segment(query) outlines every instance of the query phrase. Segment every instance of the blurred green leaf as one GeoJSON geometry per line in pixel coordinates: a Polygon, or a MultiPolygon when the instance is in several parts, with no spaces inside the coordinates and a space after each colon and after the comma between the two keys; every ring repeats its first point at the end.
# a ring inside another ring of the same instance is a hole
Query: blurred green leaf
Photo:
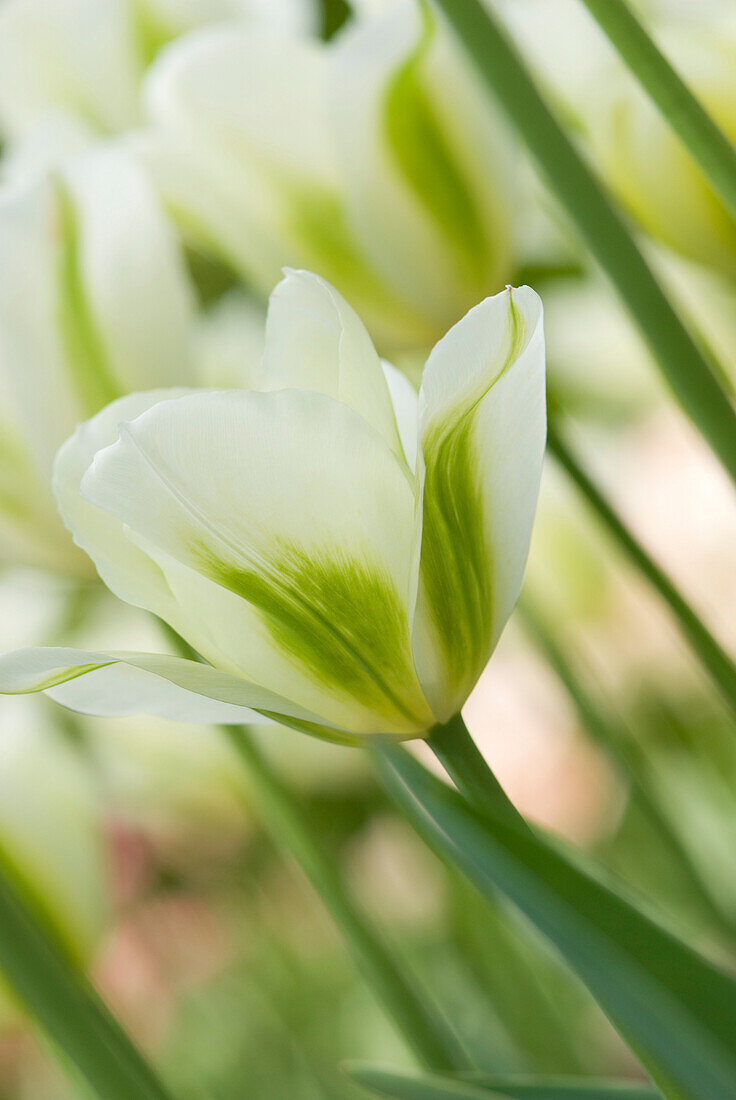
{"type": "Polygon", "coordinates": [[[582,0],[613,44],[626,64],[639,81],[705,173],[732,216],[736,218],[736,150],[667,60],[624,0],[582,0]]]}
{"type": "Polygon", "coordinates": [[[484,815],[476,812],[404,750],[384,747],[374,752],[379,772],[391,794],[431,843],[444,851],[485,895],[501,890],[558,948],[592,993],[665,1096],[673,1100],[736,1100],[736,982],[641,913],[621,895],[578,867],[555,847],[515,821],[506,809],[496,813],[489,801],[484,815]]]}
{"type": "Polygon", "coordinates": [[[489,1100],[494,1097],[500,1100],[656,1100],[658,1094],[652,1089],[625,1082],[586,1081],[582,1079],[559,1078],[553,1079],[473,1077],[453,1078],[442,1076],[417,1077],[412,1075],[392,1073],[368,1066],[348,1067],[348,1074],[357,1082],[380,1095],[397,1100],[489,1100]]]}
{"type": "Polygon", "coordinates": [[[0,871],[0,970],[21,1004],[37,1020],[62,1056],[62,1064],[68,1069],[70,1065],[86,1080],[93,1092],[104,1100],[171,1100],[168,1092],[88,983],[69,961],[63,948],[38,920],[10,878],[0,871]]]}
{"type": "Polygon", "coordinates": [[[721,692],[732,711],[736,712],[736,666],[668,576],[637,540],[584,469],[558,431],[554,421],[548,425],[547,449],[566,472],[631,562],[666,602],[683,635],[721,692]]]}

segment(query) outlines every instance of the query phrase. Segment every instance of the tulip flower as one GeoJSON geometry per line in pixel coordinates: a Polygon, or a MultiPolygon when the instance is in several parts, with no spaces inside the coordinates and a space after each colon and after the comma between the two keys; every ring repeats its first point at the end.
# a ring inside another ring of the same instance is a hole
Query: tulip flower
{"type": "MultiPolygon", "coordinates": [[[[736,275],[736,223],[697,164],[657,108],[620,64],[614,65],[604,79],[596,76],[596,89],[589,94],[588,137],[607,179],[645,230],[680,255],[710,267],[733,279],[736,275]]],[[[732,14],[719,18],[700,18],[697,22],[666,25],[660,37],[662,48],[709,113],[732,141],[736,140],[736,22],[732,14]]]]}
{"type": "Polygon", "coordinates": [[[191,291],[176,239],[144,175],[132,161],[114,148],[101,148],[73,160],[55,174],[47,173],[0,192],[0,394],[0,558],[73,573],[89,571],[85,558],[75,550],[58,517],[49,487],[54,453],[78,423],[120,395],[156,384],[169,385],[187,378],[193,303],[191,291]]]}
{"type": "Polygon", "coordinates": [[[163,44],[201,24],[240,18],[284,30],[305,32],[314,26],[314,10],[311,0],[4,0],[0,7],[0,134],[7,140],[16,140],[49,115],[69,114],[98,134],[116,133],[140,122],[140,84],[147,67],[163,44]]]}
{"type": "Polygon", "coordinates": [[[352,302],[382,350],[429,346],[475,302],[507,281],[511,240],[506,149],[473,71],[427,5],[401,0],[375,18],[360,19],[327,44],[304,38],[281,39],[246,28],[207,28],[180,40],[164,51],[149,73],[146,98],[152,125],[136,146],[187,236],[232,267],[265,296],[275,286],[283,264],[299,264],[323,275],[352,302]]]}
{"type": "Polygon", "coordinates": [[[418,397],[403,375],[381,362],[357,314],[329,284],[306,272],[290,272],[271,297],[259,391],[160,391],[123,397],[81,426],[58,454],[54,489],[65,521],[114,594],[161,616],[203,657],[203,662],[158,654],[45,649],[20,650],[0,658],[0,689],[6,693],[43,691],[70,707],[100,715],[145,712],[192,722],[253,720],[255,713],[336,741],[354,742],[364,736],[420,737],[460,709],[485,665],[514,606],[522,580],[537,497],[545,435],[542,305],[531,288],[509,289],[478,304],[439,341],[427,360],[418,397]]]}

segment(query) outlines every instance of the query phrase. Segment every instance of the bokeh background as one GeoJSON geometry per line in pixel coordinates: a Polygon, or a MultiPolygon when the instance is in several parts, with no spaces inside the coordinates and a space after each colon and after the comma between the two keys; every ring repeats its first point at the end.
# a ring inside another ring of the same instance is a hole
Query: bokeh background
{"type": "MultiPolygon", "coordinates": [[[[360,1095],[338,1068],[345,1059],[411,1066],[411,1057],[352,964],[321,903],[264,827],[246,777],[219,730],[142,718],[99,720],[68,714],[41,697],[0,702],[0,852],[18,869],[40,913],[55,927],[115,1012],[184,1100],[329,1100],[360,1095]]],[[[548,458],[521,606],[465,710],[466,724],[523,814],[620,875],[661,920],[732,965],[736,917],[736,749],[732,718],[683,641],[665,606],[637,575],[562,469],[548,458]]],[[[565,411],[567,435],[581,458],[643,544],[670,573],[727,650],[736,648],[736,507],[726,475],[673,403],[616,296],[590,261],[515,141],[498,122],[496,173],[507,243],[486,292],[527,280],[545,301],[551,405],[565,411]]],[[[265,754],[291,788],[361,903],[408,957],[466,1039],[479,1066],[490,1071],[638,1075],[637,1066],[586,992],[530,927],[501,902],[492,910],[423,846],[378,789],[364,755],[275,727],[258,734],[265,754]]],[[[324,4],[293,0],[0,0],[0,205],[91,148],[121,144],[145,151],[150,138],[144,85],[184,36],[255,33],[336,45],[354,22],[382,20],[395,0],[324,4]]],[[[642,109],[636,87],[578,0],[500,0],[496,6],[576,140],[622,200],[640,244],[732,391],[736,382],[736,235],[690,181],[688,157],[642,109]]],[[[160,648],[166,640],[149,616],[116,602],[89,573],[67,565],[56,531],[31,548],[3,534],[0,582],[0,649],[38,643],[138,649],[160,648]]],[[[262,348],[267,275],[251,276],[188,224],[171,215],[192,290],[189,368],[202,385],[246,385],[262,348]]],[[[731,135],[736,137],[736,30],[729,0],[641,0],[637,10],[731,135]]],[[[78,1096],[8,993],[0,1009],[0,1095],[7,1100],[62,1100],[78,1096]]],[[[25,424],[10,397],[23,355],[1,329],[14,314],[0,311],[0,383],[4,424],[25,424]]],[[[393,359],[416,378],[427,349],[389,333],[393,359]]],[[[0,444],[0,514],[14,472],[0,444]]],[[[286,70],[264,92],[263,105],[285,94],[286,70]]]]}

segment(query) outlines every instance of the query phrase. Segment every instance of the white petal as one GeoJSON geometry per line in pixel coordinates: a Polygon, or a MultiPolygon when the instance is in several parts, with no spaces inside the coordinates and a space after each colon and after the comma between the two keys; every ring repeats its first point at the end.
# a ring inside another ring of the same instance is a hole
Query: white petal
{"type": "Polygon", "coordinates": [[[509,259],[509,224],[503,192],[507,173],[486,97],[478,93],[468,64],[456,56],[450,36],[425,5],[401,1],[372,19],[360,20],[342,34],[331,52],[330,106],[337,147],[340,153],[348,215],[362,249],[384,281],[424,323],[410,327],[408,318],[396,326],[397,345],[427,346],[477,299],[497,287],[509,259]]]}
{"type": "Polygon", "coordinates": [[[90,420],[81,424],[59,451],[54,466],[53,487],[59,510],[76,543],[93,561],[103,581],[121,599],[146,608],[170,622],[177,630],[180,626],[176,603],[172,597],[165,577],[153,561],[129,540],[119,519],[91,505],[80,493],[80,485],[97,452],[115,442],[121,422],[134,418],[162,400],[183,395],[186,390],[164,390],[129,395],[111,403],[90,420]]]}
{"type": "Polygon", "coordinates": [[[270,297],[263,364],[262,389],[267,390],[297,388],[322,393],[353,408],[382,435],[397,454],[403,455],[393,408],[379,358],[362,321],[339,293],[324,280],[307,271],[289,271],[270,297]]]}
{"type": "Polygon", "coordinates": [[[230,392],[193,395],[160,404],[121,429],[120,441],[97,455],[81,486],[86,500],[122,520],[140,547],[157,560],[186,620],[180,631],[207,658],[291,698],[333,725],[355,732],[408,734],[424,729],[431,719],[414,674],[409,637],[415,595],[418,552],[418,491],[405,466],[392,454],[383,440],[353,410],[320,394],[285,390],[267,393],[230,392]]]}
{"type": "Polygon", "coordinates": [[[80,273],[89,299],[89,308],[99,329],[111,370],[122,392],[185,384],[191,380],[194,297],[179,243],[144,172],[119,147],[105,147],[78,158],[68,170],[68,185],[77,210],[80,237],[79,250],[80,273]]]}
{"type": "Polygon", "coordinates": [[[61,705],[81,713],[106,717],[147,714],[174,721],[207,725],[281,722],[301,731],[343,744],[358,744],[360,738],[353,732],[334,727],[294,702],[248,681],[199,662],[157,653],[104,651],[90,651],[59,647],[41,647],[16,650],[0,655],[0,694],[18,695],[42,692],[61,705]]]}
{"type": "Polygon", "coordinates": [[[418,393],[404,372],[398,369],[384,359],[382,365],[392,404],[395,418],[404,455],[411,470],[415,472],[417,463],[418,431],[418,393]]]}
{"type": "Polygon", "coordinates": [[[379,340],[393,340],[397,328],[405,341],[430,343],[431,329],[368,261],[347,216],[344,178],[338,169],[334,134],[329,124],[326,79],[331,46],[305,39],[286,39],[254,31],[219,28],[188,37],[169,47],[153,67],[145,89],[153,130],[138,140],[137,148],[186,234],[246,277],[253,286],[268,294],[274,287],[285,264],[308,268],[327,278],[354,305],[379,340]]]}
{"type": "Polygon", "coordinates": [[[6,135],[17,136],[50,110],[62,108],[72,111],[102,131],[112,131],[134,124],[138,114],[137,90],[140,73],[140,57],[128,5],[121,0],[6,0],[0,7],[0,127],[6,135]]]}
{"type": "Polygon", "coordinates": [[[84,155],[59,177],[49,177],[6,191],[0,203],[0,369],[20,422],[18,431],[36,456],[39,469],[46,477],[57,449],[76,424],[128,389],[186,380],[192,301],[177,247],[141,171],[118,151],[105,149],[84,155]]]}
{"type": "Polygon", "coordinates": [[[446,717],[462,705],[491,653],[518,597],[526,560],[539,487],[546,431],[544,356],[541,301],[530,288],[524,287],[486,299],[457,324],[432,351],[425,368],[420,395],[420,440],[426,469],[419,600],[415,628],[415,653],[422,683],[435,711],[446,717]]]}
{"type": "Polygon", "coordinates": [[[286,262],[307,262],[309,258],[288,230],[292,194],[332,195],[336,188],[334,159],[321,108],[324,68],[324,48],[319,42],[267,34],[244,28],[212,28],[181,39],[165,50],[150,71],[145,87],[146,102],[153,129],[139,140],[138,151],[188,236],[246,275],[260,291],[271,292],[286,262]]]}

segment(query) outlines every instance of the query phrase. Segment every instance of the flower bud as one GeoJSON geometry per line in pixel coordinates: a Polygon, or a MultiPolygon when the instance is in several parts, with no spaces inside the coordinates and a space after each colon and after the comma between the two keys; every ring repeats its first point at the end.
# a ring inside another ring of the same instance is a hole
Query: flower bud
{"type": "Polygon", "coordinates": [[[314,5],[311,0],[4,0],[0,6],[0,137],[11,142],[23,137],[48,116],[69,115],[98,135],[120,132],[141,122],[140,83],[149,64],[164,44],[202,24],[240,18],[284,30],[306,32],[314,27],[314,5]]]}
{"type": "Polygon", "coordinates": [[[156,384],[170,385],[187,377],[192,305],[191,291],[176,240],[139,168],[115,149],[102,148],[73,160],[66,168],[5,189],[0,198],[0,391],[3,395],[0,440],[0,555],[3,559],[70,572],[87,572],[85,558],[77,553],[57,516],[49,486],[54,453],[76,425],[122,394],[156,384]]]}
{"type": "Polygon", "coordinates": [[[276,283],[283,264],[298,264],[320,273],[353,303],[382,350],[430,345],[477,300],[495,289],[507,277],[511,246],[506,150],[471,67],[427,5],[401,0],[376,17],[358,20],[329,43],[294,38],[287,41],[248,29],[218,28],[198,32],[166,49],[149,74],[146,97],[153,127],[140,141],[140,151],[187,235],[228,264],[266,295],[276,283]]]}

